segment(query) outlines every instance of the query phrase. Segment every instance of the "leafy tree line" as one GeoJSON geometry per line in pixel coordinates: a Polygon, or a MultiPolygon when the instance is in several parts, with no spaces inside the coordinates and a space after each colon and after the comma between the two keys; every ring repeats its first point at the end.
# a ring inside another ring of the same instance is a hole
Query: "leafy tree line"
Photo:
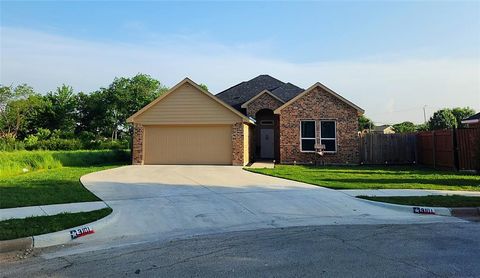
{"type": "Polygon", "coordinates": [[[128,140],[132,127],[126,124],[126,119],[131,115],[169,89],[157,80],[145,74],[138,74],[130,78],[115,78],[109,86],[90,93],[79,92],[75,93],[72,87],[67,85],[62,85],[55,90],[44,95],[34,91],[32,87],[24,84],[15,87],[9,86],[0,86],[0,150],[10,148],[45,149],[68,149],[128,147],[128,140]]]}
{"type": "MultiPolygon", "coordinates": [[[[435,112],[430,118],[427,123],[417,125],[411,122],[407,121],[392,125],[393,128],[396,133],[404,133],[422,131],[434,130],[450,128],[460,128],[465,126],[461,122],[461,120],[466,118],[475,114],[475,110],[469,107],[458,107],[451,109],[447,108],[441,109],[435,112]]],[[[359,119],[359,130],[367,130],[374,126],[373,122],[368,118],[362,115],[359,119]]]]}

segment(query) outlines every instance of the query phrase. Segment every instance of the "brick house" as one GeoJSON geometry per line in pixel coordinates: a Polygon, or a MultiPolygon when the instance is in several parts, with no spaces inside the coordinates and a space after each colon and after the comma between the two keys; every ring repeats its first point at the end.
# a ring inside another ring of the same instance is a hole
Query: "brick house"
{"type": "Polygon", "coordinates": [[[285,83],[268,75],[261,75],[248,81],[242,82],[215,95],[205,91],[188,78],[178,84],[166,93],[130,117],[127,121],[134,124],[133,153],[133,164],[218,164],[245,165],[256,160],[274,160],[278,163],[293,164],[308,164],[318,162],[328,164],[355,164],[359,163],[358,118],[365,111],[320,83],[315,84],[305,90],[290,83],[285,83]]]}

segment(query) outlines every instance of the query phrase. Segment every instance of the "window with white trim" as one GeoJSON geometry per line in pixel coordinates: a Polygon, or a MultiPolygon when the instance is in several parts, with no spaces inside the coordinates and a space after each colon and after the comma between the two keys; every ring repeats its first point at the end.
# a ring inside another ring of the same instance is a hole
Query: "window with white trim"
{"type": "Polygon", "coordinates": [[[300,139],[301,147],[301,151],[304,152],[308,152],[315,151],[316,133],[315,121],[309,120],[307,121],[301,121],[301,129],[300,133],[301,137],[300,139]]]}
{"type": "Polygon", "coordinates": [[[321,121],[320,122],[320,140],[321,144],[325,146],[324,152],[336,152],[336,122],[332,120],[323,120],[321,121]]]}

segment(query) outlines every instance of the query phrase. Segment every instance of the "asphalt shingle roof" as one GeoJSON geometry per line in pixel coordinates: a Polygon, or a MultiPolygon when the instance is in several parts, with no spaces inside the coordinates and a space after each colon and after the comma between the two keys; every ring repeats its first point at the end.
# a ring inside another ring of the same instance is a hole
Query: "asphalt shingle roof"
{"type": "Polygon", "coordinates": [[[216,96],[236,109],[243,112],[241,108],[241,105],[264,90],[268,90],[285,102],[289,100],[305,90],[290,83],[285,83],[268,75],[260,75],[250,80],[242,82],[219,93],[216,96]]]}
{"type": "Polygon", "coordinates": [[[285,102],[286,102],[293,98],[299,94],[305,90],[301,88],[300,88],[295,85],[291,83],[285,83],[285,84],[273,90],[272,93],[281,99],[285,102]]]}

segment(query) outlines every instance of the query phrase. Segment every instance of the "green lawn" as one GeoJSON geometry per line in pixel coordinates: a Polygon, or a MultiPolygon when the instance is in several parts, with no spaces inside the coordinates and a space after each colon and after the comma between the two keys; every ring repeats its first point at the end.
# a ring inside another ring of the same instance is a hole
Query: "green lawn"
{"type": "Polygon", "coordinates": [[[249,171],[313,184],[336,189],[428,189],[451,190],[459,190],[480,191],[480,175],[469,174],[465,173],[439,171],[401,166],[380,166],[376,167],[368,166],[326,166],[320,167],[308,166],[276,165],[274,169],[257,169],[245,168],[249,171]]]}
{"type": "Polygon", "coordinates": [[[375,201],[404,205],[419,206],[442,207],[480,207],[480,197],[475,197],[454,195],[446,196],[430,195],[428,196],[400,196],[384,197],[380,197],[358,196],[360,198],[375,201]]]}
{"type": "Polygon", "coordinates": [[[89,212],[71,213],[66,213],[50,216],[31,217],[23,219],[15,219],[0,221],[0,240],[6,240],[54,232],[70,228],[89,223],[106,216],[112,212],[112,208],[105,208],[103,209],[89,212]]]}
{"type": "Polygon", "coordinates": [[[28,206],[78,202],[91,201],[99,201],[99,199],[82,185],[79,180],[82,175],[119,166],[119,165],[106,165],[101,166],[73,167],[66,167],[35,171],[10,177],[0,178],[0,208],[6,208],[28,206]]]}

